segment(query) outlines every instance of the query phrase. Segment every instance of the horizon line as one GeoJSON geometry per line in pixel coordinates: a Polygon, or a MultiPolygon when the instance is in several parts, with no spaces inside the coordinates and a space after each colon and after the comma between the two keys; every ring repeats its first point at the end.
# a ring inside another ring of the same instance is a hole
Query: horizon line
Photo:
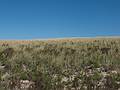
{"type": "Polygon", "coordinates": [[[13,41],[11,40],[15,41],[19,40],[17,41],[21,40],[19,41],[24,41],[31,40],[29,41],[33,40],[31,41],[38,40],[42,41],[45,40],[53,40],[66,39],[93,39],[98,38],[96,39],[100,38],[98,39],[103,38],[120,38],[120,36],[94,36],[90,37],[64,37],[50,38],[40,38],[36,39],[38,38],[34,39],[36,38],[32,39],[0,39],[0,41],[13,41]]]}

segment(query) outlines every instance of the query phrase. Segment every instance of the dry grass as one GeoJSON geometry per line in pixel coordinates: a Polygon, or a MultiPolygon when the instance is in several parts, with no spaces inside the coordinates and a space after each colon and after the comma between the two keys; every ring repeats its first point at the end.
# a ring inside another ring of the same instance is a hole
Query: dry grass
{"type": "Polygon", "coordinates": [[[104,88],[104,90],[116,90],[120,89],[120,38],[66,38],[64,39],[57,39],[35,40],[4,40],[0,41],[0,90],[7,90],[10,86],[12,89],[10,90],[13,90],[15,86],[16,87],[20,87],[19,84],[22,81],[34,82],[34,86],[38,89],[33,89],[36,90],[64,90],[63,88],[65,87],[69,89],[74,88],[74,90],[85,90],[84,87],[87,87],[87,90],[98,90],[98,88],[104,88]],[[5,89],[1,89],[2,86],[5,89]],[[79,88],[84,88],[82,89],[77,89],[79,88]],[[73,79],[70,78],[73,77],[73,79]]]}
{"type": "Polygon", "coordinates": [[[50,39],[36,40],[0,40],[0,45],[6,44],[13,45],[26,44],[36,43],[36,42],[40,41],[49,43],[56,42],[62,43],[63,42],[93,42],[107,40],[109,41],[114,40],[120,40],[120,38],[63,38],[61,39],[57,38],[59,39],[50,39]]]}

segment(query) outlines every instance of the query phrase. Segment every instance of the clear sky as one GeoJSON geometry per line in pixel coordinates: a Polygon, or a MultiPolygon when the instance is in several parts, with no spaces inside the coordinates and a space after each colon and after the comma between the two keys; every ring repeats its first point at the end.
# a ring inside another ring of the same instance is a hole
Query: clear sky
{"type": "Polygon", "coordinates": [[[71,37],[83,37],[104,36],[120,36],[120,0],[0,0],[0,39],[31,39],[48,38],[52,38],[71,37]]]}

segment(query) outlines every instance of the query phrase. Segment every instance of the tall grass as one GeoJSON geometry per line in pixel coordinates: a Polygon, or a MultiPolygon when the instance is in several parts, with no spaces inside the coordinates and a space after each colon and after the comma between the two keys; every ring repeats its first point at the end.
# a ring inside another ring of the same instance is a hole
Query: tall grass
{"type": "Polygon", "coordinates": [[[2,42],[0,48],[0,87],[6,90],[6,89],[10,88],[12,90],[15,88],[21,89],[21,81],[28,80],[33,83],[29,86],[28,90],[32,89],[39,90],[72,90],[70,89],[79,90],[88,90],[107,89],[111,89],[118,90],[120,87],[120,40],[119,38],[117,39],[103,39],[81,40],[77,39],[69,40],[64,40],[39,41],[27,41],[27,44],[25,41],[21,43],[17,41],[17,44],[13,43],[2,42]]]}

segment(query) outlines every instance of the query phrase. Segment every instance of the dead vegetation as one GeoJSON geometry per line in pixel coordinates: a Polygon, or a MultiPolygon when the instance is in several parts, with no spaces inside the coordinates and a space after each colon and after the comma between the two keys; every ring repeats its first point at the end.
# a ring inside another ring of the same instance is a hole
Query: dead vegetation
{"type": "Polygon", "coordinates": [[[69,39],[49,40],[41,41],[37,40],[33,41],[0,41],[0,89],[5,90],[9,88],[12,90],[16,89],[41,90],[116,90],[120,89],[120,39],[118,38],[111,38],[109,39],[69,39]]]}

